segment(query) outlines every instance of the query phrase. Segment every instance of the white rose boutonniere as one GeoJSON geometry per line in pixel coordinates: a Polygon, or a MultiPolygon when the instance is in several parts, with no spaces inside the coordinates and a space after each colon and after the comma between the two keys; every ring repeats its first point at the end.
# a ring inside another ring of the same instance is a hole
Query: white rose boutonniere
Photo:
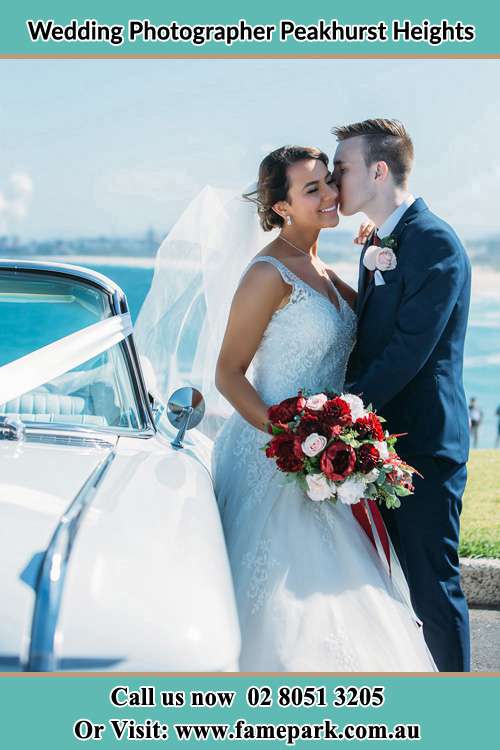
{"type": "Polygon", "coordinates": [[[396,252],[398,243],[396,239],[390,235],[381,240],[381,246],[370,245],[367,249],[363,257],[363,264],[368,270],[373,271],[378,270],[382,272],[394,270],[397,266],[397,261],[396,252]]]}

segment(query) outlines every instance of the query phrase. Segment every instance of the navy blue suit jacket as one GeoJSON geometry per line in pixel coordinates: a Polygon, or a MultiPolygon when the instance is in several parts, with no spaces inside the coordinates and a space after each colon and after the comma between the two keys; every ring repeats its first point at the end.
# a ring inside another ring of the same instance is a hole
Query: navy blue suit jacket
{"type": "Polygon", "coordinates": [[[463,353],[470,298],[470,263],[463,245],[451,227],[430,211],[423,199],[417,199],[407,210],[391,234],[398,240],[396,269],[382,273],[386,284],[376,286],[373,279],[366,288],[366,270],[362,262],[366,247],[361,255],[357,310],[358,316],[358,338],[349,363],[347,381],[350,392],[361,394],[365,403],[372,403],[379,413],[387,419],[387,428],[393,433],[409,433],[398,441],[398,452],[402,455],[429,455],[442,457],[461,463],[467,461],[469,445],[468,412],[463,385],[463,353]]]}

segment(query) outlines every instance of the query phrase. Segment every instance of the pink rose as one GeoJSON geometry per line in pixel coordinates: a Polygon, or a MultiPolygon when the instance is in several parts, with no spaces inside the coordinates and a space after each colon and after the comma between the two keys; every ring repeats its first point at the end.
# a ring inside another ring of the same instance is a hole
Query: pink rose
{"type": "Polygon", "coordinates": [[[323,436],[316,433],[312,433],[304,441],[301,446],[303,451],[305,455],[312,458],[320,453],[326,447],[327,443],[327,439],[323,436]]]}
{"type": "Polygon", "coordinates": [[[396,257],[393,251],[389,248],[380,248],[376,254],[375,263],[375,268],[382,272],[396,269],[397,263],[396,257]]]}
{"type": "Polygon", "coordinates": [[[319,411],[323,409],[324,404],[328,401],[328,397],[325,394],[321,393],[320,394],[316,394],[307,399],[305,404],[306,408],[312,411],[319,411]]]}

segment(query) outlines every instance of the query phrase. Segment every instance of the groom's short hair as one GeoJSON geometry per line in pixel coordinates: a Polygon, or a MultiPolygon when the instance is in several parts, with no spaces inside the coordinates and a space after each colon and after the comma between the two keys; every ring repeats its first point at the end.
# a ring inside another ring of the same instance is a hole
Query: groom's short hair
{"type": "Polygon", "coordinates": [[[397,120],[389,119],[369,119],[364,121],[347,125],[332,127],[332,132],[339,142],[354,137],[363,136],[364,152],[364,157],[367,167],[378,161],[385,161],[388,166],[397,185],[402,185],[406,180],[411,170],[414,157],[413,144],[409,135],[403,124],[397,120]]]}

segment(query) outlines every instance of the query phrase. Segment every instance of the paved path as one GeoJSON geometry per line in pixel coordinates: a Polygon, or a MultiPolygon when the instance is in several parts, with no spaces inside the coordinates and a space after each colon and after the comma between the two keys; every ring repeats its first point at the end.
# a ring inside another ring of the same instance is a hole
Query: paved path
{"type": "Polygon", "coordinates": [[[470,609],[471,636],[472,638],[472,671],[489,672],[500,672],[500,611],[494,610],[470,609]]]}

